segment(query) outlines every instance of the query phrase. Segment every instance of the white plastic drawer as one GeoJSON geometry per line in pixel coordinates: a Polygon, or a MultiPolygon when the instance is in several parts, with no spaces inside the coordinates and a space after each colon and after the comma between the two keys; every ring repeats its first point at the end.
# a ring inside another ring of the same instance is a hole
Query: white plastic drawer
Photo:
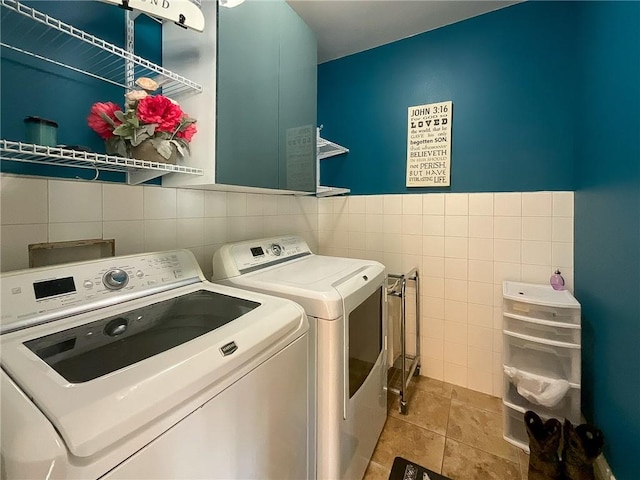
{"type": "Polygon", "coordinates": [[[538,415],[550,418],[552,417],[557,418],[562,421],[566,418],[575,423],[580,423],[581,419],[581,391],[579,387],[571,387],[563,399],[552,408],[545,407],[531,402],[519,394],[516,387],[506,375],[504,381],[503,401],[507,406],[524,411],[531,410],[535,411],[538,415]]]}
{"type": "MultiPolygon", "coordinates": [[[[529,441],[524,420],[524,414],[526,410],[524,410],[518,407],[513,407],[503,402],[503,438],[510,443],[520,448],[529,453],[529,441]]],[[[537,412],[543,422],[545,422],[550,418],[557,418],[554,416],[549,416],[537,412]]],[[[557,419],[562,423],[564,419],[559,418],[557,419]]]]}
{"type": "Polygon", "coordinates": [[[503,404],[503,438],[510,443],[522,449],[528,453],[529,451],[529,442],[524,421],[524,412],[521,412],[503,404]]]}
{"type": "Polygon", "coordinates": [[[536,319],[569,324],[580,325],[580,308],[567,308],[555,306],[541,305],[533,303],[523,302],[505,298],[503,300],[503,309],[505,313],[536,319]]]}
{"type": "Polygon", "coordinates": [[[581,345],[581,329],[580,325],[565,323],[560,323],[523,316],[509,313],[505,313],[503,319],[503,330],[514,333],[535,337],[542,339],[574,344],[581,345]]]}
{"type": "Polygon", "coordinates": [[[533,337],[522,336],[505,331],[503,337],[504,342],[503,357],[504,365],[514,367],[519,370],[554,379],[563,379],[580,386],[581,376],[581,351],[579,346],[567,344],[552,344],[533,337]]]}

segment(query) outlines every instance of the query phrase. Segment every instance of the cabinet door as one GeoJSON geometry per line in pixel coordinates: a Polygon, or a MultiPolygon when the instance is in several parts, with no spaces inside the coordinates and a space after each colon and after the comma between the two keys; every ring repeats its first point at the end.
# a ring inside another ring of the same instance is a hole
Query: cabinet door
{"type": "Polygon", "coordinates": [[[219,8],[218,37],[216,183],[279,189],[315,191],[316,61],[316,41],[312,32],[284,1],[256,1],[248,0],[235,8],[219,8]]]}
{"type": "Polygon", "coordinates": [[[274,8],[278,3],[268,2],[248,1],[234,8],[219,8],[218,41],[217,132],[216,183],[273,188],[278,188],[278,80],[279,58],[278,8],[274,8]]]}
{"type": "Polygon", "coordinates": [[[280,187],[291,190],[316,191],[316,129],[317,107],[317,41],[315,35],[304,22],[288,5],[281,9],[279,88],[279,147],[280,187]]]}

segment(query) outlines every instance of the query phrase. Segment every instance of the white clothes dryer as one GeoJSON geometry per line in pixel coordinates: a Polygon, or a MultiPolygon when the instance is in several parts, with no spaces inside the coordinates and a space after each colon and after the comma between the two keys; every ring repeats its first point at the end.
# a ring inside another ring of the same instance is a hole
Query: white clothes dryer
{"type": "Polygon", "coordinates": [[[1,276],[2,306],[0,376],[2,434],[0,448],[3,479],[271,479],[307,479],[315,473],[314,444],[314,404],[309,381],[310,352],[308,322],[302,308],[291,301],[210,283],[205,279],[191,251],[176,251],[119,257],[6,273],[1,276]]]}
{"type": "Polygon", "coordinates": [[[290,299],[303,306],[310,321],[310,329],[316,351],[315,372],[317,403],[317,479],[362,479],[386,420],[387,410],[386,304],[386,271],[383,265],[374,261],[325,256],[313,254],[304,240],[294,235],[235,243],[222,246],[213,256],[213,281],[290,299]]]}

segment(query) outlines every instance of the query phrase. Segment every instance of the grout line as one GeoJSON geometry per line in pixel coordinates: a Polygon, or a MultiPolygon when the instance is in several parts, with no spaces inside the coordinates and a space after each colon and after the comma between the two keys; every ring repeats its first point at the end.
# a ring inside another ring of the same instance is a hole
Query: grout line
{"type": "MultiPolygon", "coordinates": [[[[451,438],[453,440],[458,443],[462,444],[466,446],[482,452],[504,461],[511,463],[515,463],[519,467],[520,463],[518,459],[515,461],[496,454],[496,453],[491,452],[475,445],[471,445],[462,440],[451,438]]],[[[516,459],[517,457],[517,451],[516,453],[516,459]]],[[[514,446],[513,446],[515,448],[519,448],[514,446]]]]}
{"type": "MultiPolygon", "coordinates": [[[[445,429],[445,442],[444,446],[443,453],[440,470],[440,473],[443,474],[443,469],[448,437],[448,429],[451,417],[451,415],[452,397],[449,397],[449,411],[447,417],[447,423],[445,429]]],[[[453,389],[452,392],[453,394],[453,389]]]]}
{"type": "MultiPolygon", "coordinates": [[[[522,474],[522,470],[521,468],[517,450],[516,451],[516,458],[515,462],[512,460],[496,454],[485,449],[468,443],[460,439],[451,438],[453,440],[468,447],[475,449],[490,455],[494,457],[507,462],[514,463],[518,468],[521,476],[522,474]]],[[[455,400],[464,405],[489,413],[499,415],[494,412],[487,410],[482,409],[475,404],[471,402],[463,402],[459,400],[455,400]]],[[[451,405],[447,425],[447,432],[448,434],[448,428],[451,417],[451,405]]],[[[450,438],[448,435],[446,435],[445,440],[445,449],[446,447],[446,440],[450,438]]],[[[443,464],[444,462],[444,454],[443,456],[443,464]]],[[[454,399],[452,399],[452,404],[454,399]]],[[[514,446],[516,449],[518,448],[514,446]]],[[[442,472],[442,465],[441,470],[442,472]]]]}

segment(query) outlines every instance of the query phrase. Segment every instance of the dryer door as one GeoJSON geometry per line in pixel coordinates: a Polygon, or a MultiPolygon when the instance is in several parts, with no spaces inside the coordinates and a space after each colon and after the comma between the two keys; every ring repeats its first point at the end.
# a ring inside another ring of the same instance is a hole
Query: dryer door
{"type": "Polygon", "coordinates": [[[387,413],[387,366],[385,344],[386,328],[385,273],[382,265],[370,265],[357,270],[354,274],[334,287],[342,295],[344,307],[344,351],[343,366],[344,370],[343,401],[343,414],[344,422],[341,428],[341,452],[340,478],[362,478],[385,422],[387,413]]]}
{"type": "Polygon", "coordinates": [[[348,328],[346,365],[349,373],[345,377],[347,384],[345,389],[348,393],[349,400],[362,386],[375,366],[382,351],[384,339],[383,334],[383,293],[381,288],[377,288],[371,295],[346,315],[348,328]]]}
{"type": "Polygon", "coordinates": [[[344,376],[345,418],[347,418],[348,402],[362,387],[376,365],[382,359],[385,343],[385,323],[386,307],[384,287],[385,274],[384,269],[376,265],[369,265],[356,270],[352,275],[333,286],[341,295],[344,308],[344,330],[345,347],[344,376]]]}

